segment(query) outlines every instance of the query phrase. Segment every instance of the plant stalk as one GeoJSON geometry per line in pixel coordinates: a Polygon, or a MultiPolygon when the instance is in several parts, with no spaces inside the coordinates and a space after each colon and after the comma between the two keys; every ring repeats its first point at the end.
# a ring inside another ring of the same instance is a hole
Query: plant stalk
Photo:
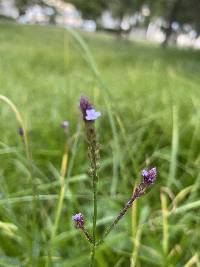
{"type": "Polygon", "coordinates": [[[117,216],[111,224],[106,230],[104,234],[102,239],[100,239],[96,245],[99,245],[104,242],[104,240],[107,236],[114,228],[119,221],[121,219],[122,219],[125,214],[132,205],[134,201],[140,197],[140,196],[144,194],[146,185],[144,183],[140,183],[136,188],[131,198],[121,210],[117,216]]]}
{"type": "Polygon", "coordinates": [[[92,238],[93,242],[91,248],[91,267],[95,266],[95,261],[96,243],[96,232],[97,212],[97,192],[98,172],[98,167],[99,169],[98,163],[99,155],[99,151],[96,139],[96,135],[95,130],[94,123],[88,122],[86,122],[86,134],[88,145],[88,153],[90,164],[90,174],[92,178],[93,198],[93,236],[92,238]]]}

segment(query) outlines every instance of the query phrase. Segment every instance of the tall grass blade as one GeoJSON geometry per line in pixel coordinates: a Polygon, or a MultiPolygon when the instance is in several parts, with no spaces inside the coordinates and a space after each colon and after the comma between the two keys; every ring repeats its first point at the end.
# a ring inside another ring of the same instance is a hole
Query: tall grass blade
{"type": "Polygon", "coordinates": [[[169,234],[168,219],[168,215],[167,200],[166,195],[161,190],[160,195],[161,202],[162,216],[162,222],[163,234],[162,243],[163,253],[167,258],[168,252],[169,244],[168,246],[169,234]]]}
{"type": "Polygon", "coordinates": [[[171,154],[170,165],[169,176],[168,183],[167,187],[169,187],[173,184],[177,184],[176,181],[176,176],[177,162],[178,150],[179,136],[178,119],[178,109],[175,105],[172,110],[173,123],[172,138],[172,150],[171,154]]]}

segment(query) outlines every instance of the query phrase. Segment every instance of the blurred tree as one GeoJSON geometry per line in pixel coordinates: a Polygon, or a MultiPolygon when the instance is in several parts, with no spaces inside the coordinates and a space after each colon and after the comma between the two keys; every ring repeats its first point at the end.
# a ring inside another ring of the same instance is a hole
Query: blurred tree
{"type": "Polygon", "coordinates": [[[113,16],[121,20],[122,20],[125,15],[133,15],[131,14],[135,13],[136,7],[136,2],[138,2],[139,1],[129,0],[110,0],[108,4],[108,7],[111,12],[113,16]]]}
{"type": "Polygon", "coordinates": [[[182,0],[181,7],[178,11],[177,14],[177,20],[181,25],[185,24],[189,24],[191,25],[193,29],[197,31],[197,33],[200,33],[200,0],[192,0],[188,1],[186,0],[182,0]]]}
{"type": "Polygon", "coordinates": [[[167,46],[168,43],[173,32],[173,22],[177,22],[181,29],[185,24],[190,24],[193,28],[195,30],[199,33],[200,33],[200,0],[167,0],[169,1],[163,0],[147,0],[146,3],[148,3],[150,7],[151,11],[151,16],[159,16],[163,17],[165,21],[165,26],[164,24],[163,30],[165,33],[165,39],[163,43],[163,47],[167,46]]]}
{"type": "Polygon", "coordinates": [[[138,2],[140,1],[136,0],[138,1],[130,0],[110,0],[108,4],[108,8],[114,17],[118,19],[119,21],[119,31],[122,31],[121,26],[123,20],[125,16],[129,15],[133,15],[136,11],[136,7],[138,2]]]}
{"type": "MultiPolygon", "coordinates": [[[[138,10],[139,10],[143,3],[145,3],[145,0],[109,0],[111,1],[103,0],[86,0],[88,1],[80,0],[71,0],[69,1],[73,4],[81,11],[83,18],[89,19],[93,19],[98,22],[98,19],[102,14],[105,11],[110,11],[113,17],[118,19],[119,23],[119,29],[115,31],[120,32],[124,30],[120,27],[122,21],[124,17],[128,15],[132,15],[138,10]]],[[[68,2],[68,0],[65,1],[68,2]]]]}
{"type": "MultiPolygon", "coordinates": [[[[153,17],[163,17],[165,22],[163,26],[163,30],[165,34],[165,38],[162,45],[165,47],[168,43],[173,32],[173,23],[177,22],[180,28],[187,24],[191,25],[193,29],[200,33],[200,0],[141,0],[110,0],[108,3],[108,9],[112,12],[113,16],[119,19],[119,24],[120,26],[124,17],[128,15],[132,15],[137,12],[141,12],[142,8],[145,5],[149,7],[151,12],[148,18],[149,19],[153,17]]],[[[129,32],[134,25],[130,25],[129,32]]],[[[149,20],[146,21],[148,25],[149,20]]]]}
{"type": "Polygon", "coordinates": [[[165,17],[166,23],[166,27],[164,28],[165,34],[165,38],[162,45],[164,47],[168,44],[169,40],[170,37],[173,31],[173,30],[172,26],[173,22],[178,21],[178,16],[182,6],[183,0],[171,0],[167,2],[166,7],[165,17]]]}
{"type": "Polygon", "coordinates": [[[36,4],[43,4],[43,1],[41,0],[15,0],[15,4],[18,9],[19,13],[19,16],[24,15],[28,6],[36,4]]]}
{"type": "Polygon", "coordinates": [[[125,25],[128,27],[126,29],[122,28],[122,23],[124,19],[125,18],[131,18],[136,12],[141,13],[142,9],[142,8],[147,1],[145,0],[110,0],[108,3],[108,8],[114,17],[118,19],[119,25],[118,33],[121,34],[121,33],[126,34],[130,33],[130,32],[135,25],[136,22],[133,20],[129,19],[129,25],[125,25]]]}
{"type": "Polygon", "coordinates": [[[81,13],[83,18],[88,19],[92,19],[96,21],[101,15],[104,10],[108,8],[107,7],[108,5],[106,0],[86,0],[88,1],[80,0],[65,0],[65,2],[69,2],[75,5],[78,10],[80,10],[81,13]]]}
{"type": "MultiPolygon", "coordinates": [[[[110,1],[104,0],[62,0],[66,2],[70,2],[76,6],[78,10],[82,13],[83,18],[88,19],[92,19],[98,22],[98,18],[101,17],[102,13],[107,10],[111,13],[113,17],[118,19],[118,29],[113,31],[119,35],[124,34],[128,34],[135,25],[135,22],[129,22],[129,26],[126,30],[120,26],[122,26],[122,22],[124,18],[130,16],[130,17],[136,13],[141,14],[142,6],[147,5],[150,9],[150,16],[148,16],[147,25],[152,17],[163,17],[165,22],[163,26],[163,30],[165,33],[165,39],[163,43],[164,48],[168,43],[173,32],[173,22],[177,22],[181,28],[185,24],[189,24],[200,34],[200,0],[108,0],[110,1]]],[[[34,4],[39,4],[44,5],[43,0],[15,0],[16,5],[19,11],[20,15],[24,14],[28,6],[34,4]]]]}
{"type": "MultiPolygon", "coordinates": [[[[15,4],[18,9],[19,12],[19,16],[24,15],[26,13],[26,9],[30,6],[33,5],[38,4],[42,6],[48,6],[46,2],[42,0],[15,0],[15,4]]],[[[53,6],[50,7],[54,10],[52,11],[54,11],[52,15],[50,15],[50,19],[49,22],[53,24],[55,23],[55,17],[57,13],[57,11],[55,7],[53,6]]]]}

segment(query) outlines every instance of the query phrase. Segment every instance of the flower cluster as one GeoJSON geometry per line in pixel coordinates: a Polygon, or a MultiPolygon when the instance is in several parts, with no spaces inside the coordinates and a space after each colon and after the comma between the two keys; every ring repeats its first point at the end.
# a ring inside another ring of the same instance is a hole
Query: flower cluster
{"type": "Polygon", "coordinates": [[[147,170],[146,169],[142,170],[141,174],[143,178],[143,183],[147,185],[150,185],[154,183],[156,179],[157,174],[157,170],[155,166],[154,168],[147,170]]]}
{"type": "Polygon", "coordinates": [[[74,221],[76,229],[77,228],[83,228],[84,226],[84,218],[82,214],[81,213],[77,213],[79,214],[74,214],[76,215],[72,216],[72,220],[74,221]]]}

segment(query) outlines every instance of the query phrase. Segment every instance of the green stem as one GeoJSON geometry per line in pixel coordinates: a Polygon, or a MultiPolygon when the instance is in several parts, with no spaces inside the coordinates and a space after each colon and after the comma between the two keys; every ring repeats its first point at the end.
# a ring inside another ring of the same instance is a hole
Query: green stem
{"type": "Polygon", "coordinates": [[[93,244],[93,239],[92,238],[84,226],[80,229],[83,231],[83,232],[85,236],[89,243],[93,244]]]}
{"type": "Polygon", "coordinates": [[[117,224],[123,217],[128,210],[128,209],[132,207],[133,202],[136,200],[145,193],[146,186],[143,182],[138,185],[133,193],[132,197],[129,200],[121,210],[117,216],[111,224],[106,230],[102,238],[102,239],[99,240],[96,245],[98,246],[99,245],[103,243],[105,238],[106,238],[108,234],[112,231],[117,224]]]}
{"type": "Polygon", "coordinates": [[[96,241],[96,229],[97,213],[97,188],[96,181],[93,181],[93,213],[94,211],[93,216],[93,242],[95,245],[96,241]]]}
{"type": "Polygon", "coordinates": [[[97,212],[97,192],[98,172],[98,166],[99,152],[98,145],[96,140],[96,136],[94,124],[90,122],[91,123],[86,123],[86,133],[88,145],[88,153],[90,164],[91,171],[90,171],[92,179],[93,195],[93,239],[92,237],[93,242],[91,248],[91,267],[95,266],[95,262],[96,242],[96,232],[97,212]]]}
{"type": "Polygon", "coordinates": [[[55,219],[52,231],[51,233],[49,251],[49,255],[47,265],[48,267],[51,263],[51,256],[52,244],[57,232],[58,227],[60,220],[62,210],[65,196],[65,176],[67,167],[68,159],[68,150],[67,141],[66,141],[64,153],[62,159],[61,169],[60,174],[60,181],[61,185],[59,197],[56,212],[55,219]]]}
{"type": "Polygon", "coordinates": [[[91,260],[90,267],[94,267],[95,265],[95,257],[96,247],[94,243],[93,242],[91,249],[91,260]]]}
{"type": "Polygon", "coordinates": [[[65,194],[65,176],[67,167],[68,159],[68,150],[67,141],[66,141],[64,153],[62,159],[61,169],[60,174],[60,181],[61,185],[59,197],[56,213],[55,219],[52,232],[51,235],[51,243],[55,237],[59,223],[61,215],[63,205],[65,194]]]}
{"type": "Polygon", "coordinates": [[[95,257],[96,241],[96,229],[97,213],[97,184],[95,179],[96,175],[95,176],[94,178],[93,176],[93,242],[91,250],[91,267],[95,266],[95,257]]]}
{"type": "Polygon", "coordinates": [[[51,243],[55,237],[59,223],[62,210],[63,204],[65,193],[65,185],[61,187],[58,203],[57,210],[55,218],[55,220],[51,236],[51,243]]]}

